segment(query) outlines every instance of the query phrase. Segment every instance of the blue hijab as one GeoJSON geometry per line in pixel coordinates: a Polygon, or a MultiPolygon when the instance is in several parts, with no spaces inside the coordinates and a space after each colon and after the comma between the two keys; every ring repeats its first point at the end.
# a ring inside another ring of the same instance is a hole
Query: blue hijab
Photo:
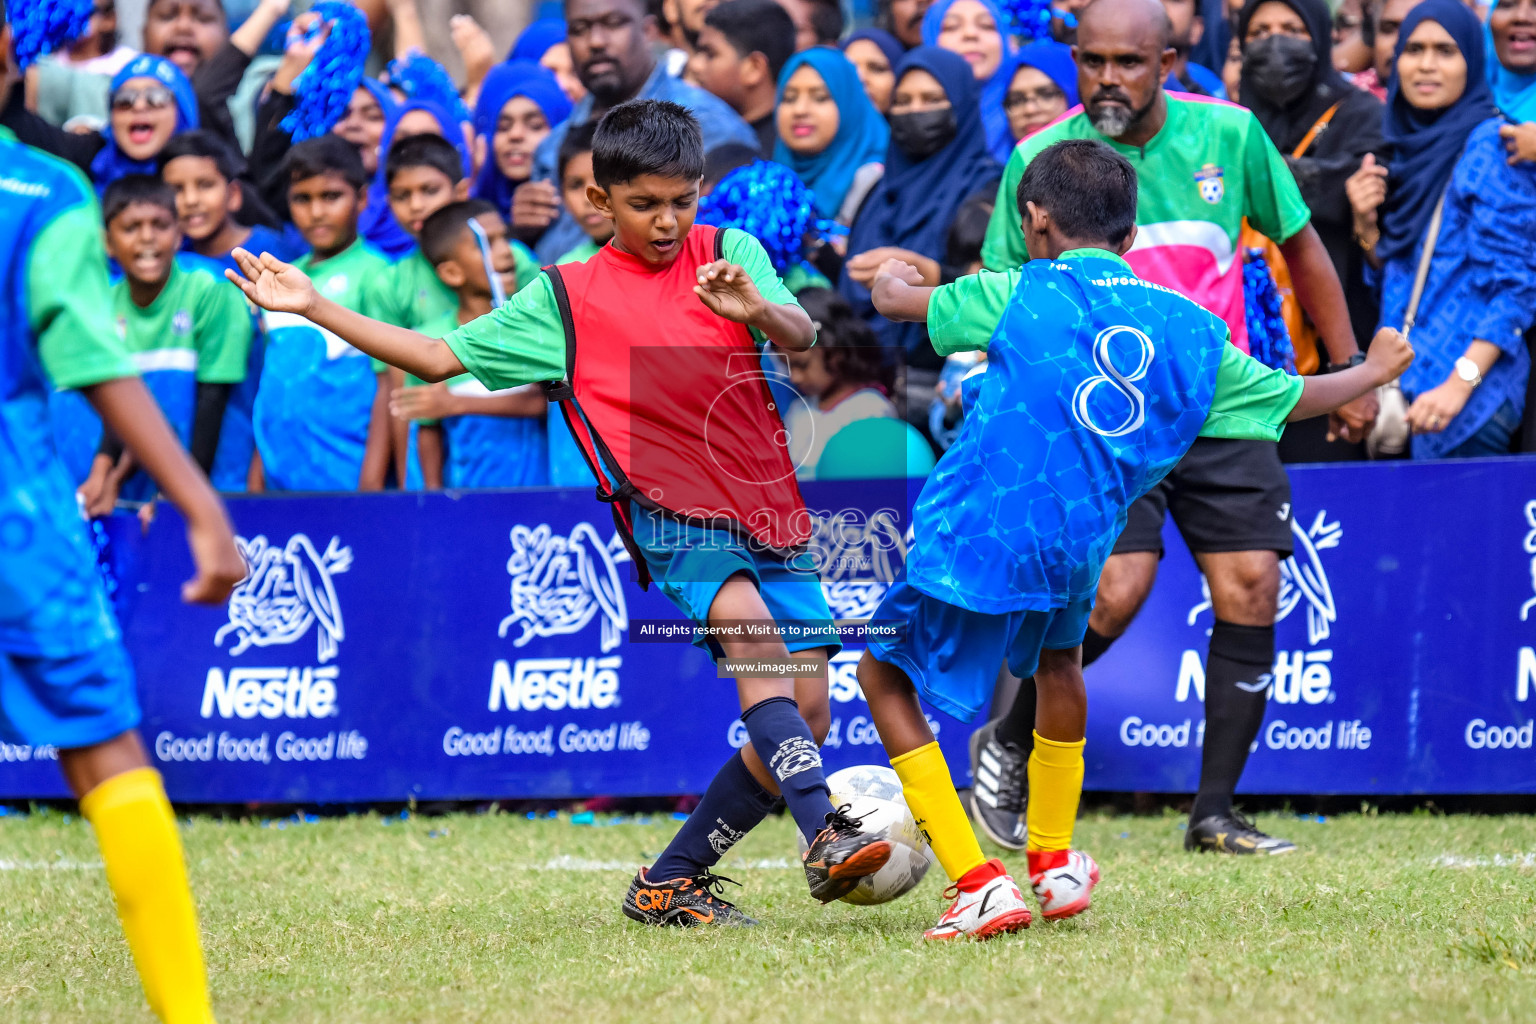
{"type": "Polygon", "coordinates": [[[1064,44],[1049,41],[1032,43],[1021,48],[1012,56],[1004,59],[999,74],[1005,96],[1020,66],[1027,66],[1039,71],[1052,81],[1065,95],[1068,110],[1080,103],[1077,82],[1077,69],[1071,54],[1071,48],[1064,44]]]}
{"type": "MultiPolygon", "coordinates": [[[[1497,58],[1491,28],[1485,23],[1484,29],[1488,77],[1495,101],[1502,112],[1515,121],[1524,122],[1536,121],[1536,73],[1519,73],[1506,69],[1497,58]]],[[[1489,7],[1489,18],[1497,4],[1495,0],[1489,7]]]]}
{"type": "MultiPolygon", "coordinates": [[[[998,68],[987,81],[980,83],[980,111],[988,150],[999,163],[1006,161],[1014,145],[1003,101],[1011,78],[1010,59],[1014,54],[1015,46],[1008,32],[1009,19],[995,0],[976,0],[990,12],[1002,40],[1002,60],[998,68]]],[[[936,46],[946,14],[957,0],[940,0],[928,8],[922,23],[922,38],[925,45],[936,46]]]]}
{"type": "Polygon", "coordinates": [[[1474,14],[1457,0],[1424,0],[1410,11],[1399,29],[1382,129],[1389,151],[1388,196],[1380,211],[1381,238],[1376,250],[1383,260],[1410,256],[1424,236],[1435,207],[1448,184],[1474,127],[1498,113],[1486,75],[1483,29],[1474,14]],[[1447,109],[1432,111],[1418,110],[1402,94],[1396,68],[1410,35],[1423,21],[1435,21],[1451,35],[1468,66],[1464,94],[1447,109]]]}
{"type": "Polygon", "coordinates": [[[507,62],[524,60],[538,64],[546,52],[555,45],[567,41],[567,28],[563,18],[543,18],[535,21],[528,25],[518,37],[507,57],[507,62]]]}
{"type": "MultiPolygon", "coordinates": [[[[1002,169],[986,148],[976,80],[970,66],[961,56],[935,46],[920,46],[907,53],[895,68],[898,82],[908,71],[921,68],[941,84],[953,107],[958,129],[953,141],[928,158],[916,161],[892,143],[886,158],[886,173],[869,197],[851,231],[847,252],[856,255],[884,245],[904,248],[938,260],[944,259],[949,229],[962,203],[998,182],[1002,169]]],[[[876,318],[876,327],[883,340],[911,351],[926,337],[922,324],[892,324],[876,318]]],[[[861,315],[873,311],[868,291],[843,272],[840,288],[861,315]]]]}
{"type": "MultiPolygon", "coordinates": [[[[127,64],[110,80],[109,97],[114,94],[130,79],[144,77],[153,78],[166,86],[174,98],[177,114],[173,135],[199,127],[199,116],[196,96],[190,81],[177,66],[164,57],[142,54],[127,64]]],[[[158,175],[157,161],[153,158],[143,161],[132,160],[122,152],[109,124],[104,133],[106,144],[94,158],[91,165],[92,177],[99,193],[114,181],[128,174],[158,175]]]]}
{"type": "Polygon", "coordinates": [[[891,32],[878,28],[866,28],[853,33],[841,42],[840,49],[845,53],[852,43],[863,40],[872,42],[878,47],[893,70],[906,52],[904,45],[891,32]]]}
{"type": "Polygon", "coordinates": [[[495,203],[505,217],[509,217],[514,185],[497,167],[492,144],[502,108],[514,97],[523,96],[535,103],[542,111],[551,128],[567,120],[571,110],[571,103],[550,71],[528,60],[510,60],[490,70],[483,83],[474,111],[475,133],[485,140],[485,158],[472,187],[472,196],[495,203]]]}
{"type": "Polygon", "coordinates": [[[398,223],[389,206],[386,173],[387,156],[401,121],[406,114],[416,110],[426,111],[438,123],[442,136],[454,145],[460,156],[465,176],[469,175],[472,164],[459,124],[446,109],[429,101],[409,100],[391,111],[381,136],[377,171],[369,188],[368,201],[359,221],[359,234],[393,261],[408,254],[417,244],[415,239],[398,223]]]}
{"type": "Polygon", "coordinates": [[[888,143],[889,131],[886,122],[868,98],[852,63],[839,51],[825,47],[816,47],[793,55],[785,64],[779,76],[777,102],[781,103],[787,82],[800,67],[809,65],[820,75],[839,112],[839,124],[834,138],[825,150],[813,155],[794,154],[780,138],[775,145],[773,159],[793,170],[815,195],[818,214],[835,219],[860,166],[881,161],[888,143]]]}

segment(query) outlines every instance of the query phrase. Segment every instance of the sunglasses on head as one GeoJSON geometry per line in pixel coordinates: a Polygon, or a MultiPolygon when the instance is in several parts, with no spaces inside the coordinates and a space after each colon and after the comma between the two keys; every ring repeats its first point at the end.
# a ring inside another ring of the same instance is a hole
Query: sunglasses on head
{"type": "Polygon", "coordinates": [[[170,90],[162,86],[152,86],[141,89],[122,88],[112,95],[112,109],[117,110],[132,110],[141,98],[150,109],[162,109],[173,104],[174,98],[170,90]]]}

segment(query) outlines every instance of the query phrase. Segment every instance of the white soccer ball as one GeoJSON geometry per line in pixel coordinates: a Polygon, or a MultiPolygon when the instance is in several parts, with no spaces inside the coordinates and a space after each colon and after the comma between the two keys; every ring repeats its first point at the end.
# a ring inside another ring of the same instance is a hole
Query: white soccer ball
{"type": "MultiPolygon", "coordinates": [[[[862,819],[866,830],[886,829],[893,848],[890,859],[878,872],[861,880],[854,890],[842,898],[843,902],[863,906],[879,905],[894,900],[917,886],[934,862],[934,855],[918,829],[905,800],[897,773],[887,766],[862,765],[841,769],[827,778],[833,805],[851,804],[850,815],[862,819]]],[[[796,833],[802,857],[808,846],[806,839],[796,833]]]]}

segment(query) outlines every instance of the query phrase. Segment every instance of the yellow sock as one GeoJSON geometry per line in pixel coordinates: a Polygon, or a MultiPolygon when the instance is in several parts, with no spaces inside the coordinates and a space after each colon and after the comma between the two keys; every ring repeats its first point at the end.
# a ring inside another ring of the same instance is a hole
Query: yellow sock
{"type": "Polygon", "coordinates": [[[1084,740],[1068,743],[1049,740],[1034,732],[1035,746],[1028,763],[1029,792],[1026,816],[1028,850],[1042,852],[1070,850],[1084,776],[1084,740]]]}
{"type": "Polygon", "coordinates": [[[936,857],[952,882],[986,861],[953,784],[948,767],[936,741],[892,759],[891,763],[902,784],[906,801],[920,830],[925,833],[936,857]]]}
{"type": "Polygon", "coordinates": [[[119,916],[150,1007],[166,1024],[210,1024],[212,1017],[196,917],[175,820],[156,770],[146,767],[118,774],[95,787],[80,800],[81,812],[94,826],[119,916]]]}

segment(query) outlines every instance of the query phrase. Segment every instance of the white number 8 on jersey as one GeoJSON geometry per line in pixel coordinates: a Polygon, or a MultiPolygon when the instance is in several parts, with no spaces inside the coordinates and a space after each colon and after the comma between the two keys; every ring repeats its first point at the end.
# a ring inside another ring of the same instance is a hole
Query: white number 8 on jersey
{"type": "Polygon", "coordinates": [[[1141,427],[1145,418],[1145,395],[1132,383],[1145,378],[1156,349],[1148,335],[1133,327],[1118,325],[1103,329],[1094,340],[1093,360],[1100,373],[1085,380],[1077,387],[1073,397],[1073,415],[1085,428],[1107,437],[1123,436],[1141,427]],[[1089,411],[1089,402],[1095,390],[1105,383],[1124,395],[1131,407],[1124,419],[1114,426],[1106,427],[1095,422],[1089,411]],[[1123,373],[1115,366],[1111,356],[1111,341],[1120,334],[1130,335],[1138,343],[1139,361],[1133,370],[1123,373]]]}

